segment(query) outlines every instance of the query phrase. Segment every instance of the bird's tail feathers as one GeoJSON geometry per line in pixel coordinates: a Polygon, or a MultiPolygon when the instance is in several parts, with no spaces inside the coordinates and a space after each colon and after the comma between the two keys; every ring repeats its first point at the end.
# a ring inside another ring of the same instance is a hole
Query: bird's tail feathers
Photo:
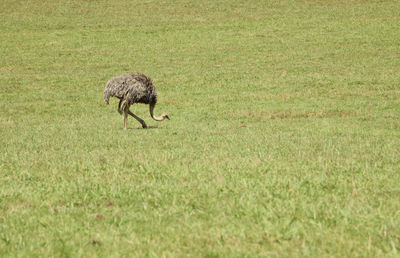
{"type": "Polygon", "coordinates": [[[108,106],[109,104],[110,95],[106,94],[105,93],[104,97],[105,102],[108,106]]]}

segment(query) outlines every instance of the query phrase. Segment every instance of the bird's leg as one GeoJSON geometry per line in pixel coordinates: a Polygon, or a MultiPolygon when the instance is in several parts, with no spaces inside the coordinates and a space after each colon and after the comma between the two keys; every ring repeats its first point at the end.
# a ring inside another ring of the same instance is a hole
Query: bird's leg
{"type": "Polygon", "coordinates": [[[140,122],[143,128],[147,128],[147,126],[145,122],[143,121],[145,120],[143,120],[134,114],[128,109],[127,113],[136,119],[136,120],[140,122]]]}
{"type": "Polygon", "coordinates": [[[121,107],[122,99],[120,99],[118,106],[118,111],[121,115],[122,114],[121,107]]]}
{"type": "Polygon", "coordinates": [[[128,114],[125,110],[124,115],[124,130],[127,130],[127,120],[128,114]]]}

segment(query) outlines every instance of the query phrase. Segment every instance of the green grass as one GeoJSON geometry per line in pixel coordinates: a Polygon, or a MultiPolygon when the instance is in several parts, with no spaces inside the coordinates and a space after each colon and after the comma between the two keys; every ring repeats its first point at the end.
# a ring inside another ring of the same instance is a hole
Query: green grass
{"type": "Polygon", "coordinates": [[[320,256],[353,257],[400,256],[400,6],[396,0],[368,1],[305,0],[301,1],[182,1],[20,1],[2,0],[0,7],[0,256],[75,257],[105,256],[284,256],[320,256]],[[156,113],[168,112],[172,120],[159,123],[150,119],[147,106],[135,105],[131,110],[153,127],[145,131],[135,119],[128,119],[128,131],[123,131],[123,117],[117,113],[117,100],[113,98],[109,106],[104,105],[103,88],[109,78],[129,72],[141,72],[153,78],[160,95],[156,113]]]}

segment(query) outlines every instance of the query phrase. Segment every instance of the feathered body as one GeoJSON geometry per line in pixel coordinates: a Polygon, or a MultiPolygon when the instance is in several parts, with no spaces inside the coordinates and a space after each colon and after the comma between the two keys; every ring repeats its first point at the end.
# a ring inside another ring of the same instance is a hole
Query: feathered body
{"type": "Polygon", "coordinates": [[[122,114],[123,110],[131,105],[135,103],[151,104],[155,105],[157,101],[157,94],[156,89],[152,82],[150,78],[143,74],[127,74],[111,78],[107,83],[104,90],[104,98],[106,103],[109,104],[109,97],[116,97],[123,101],[120,103],[118,111],[122,114]]]}
{"type": "Polygon", "coordinates": [[[120,99],[118,107],[118,111],[120,114],[125,113],[124,125],[124,129],[126,129],[126,120],[127,114],[129,114],[139,121],[145,129],[147,127],[143,120],[134,115],[129,110],[129,108],[132,104],[137,103],[150,104],[150,113],[152,118],[158,121],[162,121],[166,118],[169,119],[168,115],[164,113],[161,117],[154,117],[153,112],[154,107],[157,102],[157,92],[155,86],[152,81],[149,77],[140,73],[135,74],[127,74],[114,77],[109,80],[106,85],[104,89],[104,99],[107,105],[111,96],[120,99]]]}

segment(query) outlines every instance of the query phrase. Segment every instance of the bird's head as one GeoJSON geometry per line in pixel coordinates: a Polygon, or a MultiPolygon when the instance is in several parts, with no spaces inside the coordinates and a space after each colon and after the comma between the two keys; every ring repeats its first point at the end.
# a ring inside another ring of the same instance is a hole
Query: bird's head
{"type": "Polygon", "coordinates": [[[164,118],[162,119],[166,119],[170,120],[170,119],[167,113],[164,112],[164,114],[163,112],[161,116],[164,118]]]}

